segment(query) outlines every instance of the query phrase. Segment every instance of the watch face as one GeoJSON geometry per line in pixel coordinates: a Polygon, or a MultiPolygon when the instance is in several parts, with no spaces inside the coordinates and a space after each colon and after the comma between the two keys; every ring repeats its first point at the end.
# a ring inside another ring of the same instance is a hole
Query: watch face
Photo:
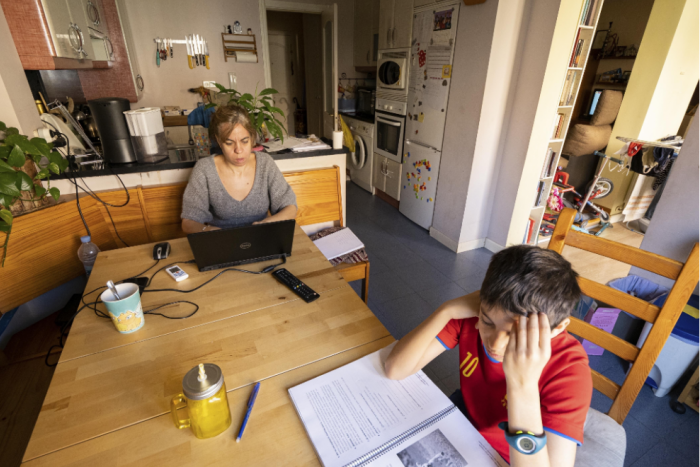
{"type": "Polygon", "coordinates": [[[527,437],[520,437],[517,442],[521,452],[527,453],[532,452],[535,448],[535,444],[533,440],[531,438],[527,437]]]}

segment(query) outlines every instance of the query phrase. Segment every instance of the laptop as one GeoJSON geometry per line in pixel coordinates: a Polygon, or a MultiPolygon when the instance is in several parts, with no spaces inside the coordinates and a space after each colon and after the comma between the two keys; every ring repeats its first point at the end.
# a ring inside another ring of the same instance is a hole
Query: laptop
{"type": "Polygon", "coordinates": [[[295,220],[280,221],[247,226],[200,232],[187,235],[188,240],[194,255],[195,261],[200,272],[209,271],[249,263],[259,262],[291,256],[292,245],[294,236],[295,220]]]}

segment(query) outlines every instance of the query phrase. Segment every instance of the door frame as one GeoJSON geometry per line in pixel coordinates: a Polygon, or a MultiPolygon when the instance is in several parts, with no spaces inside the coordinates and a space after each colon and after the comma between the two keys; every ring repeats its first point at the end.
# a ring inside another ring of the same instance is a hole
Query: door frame
{"type": "Polygon", "coordinates": [[[321,14],[333,6],[294,2],[290,2],[277,0],[259,0],[259,9],[261,29],[261,39],[263,55],[264,72],[265,80],[265,88],[271,87],[271,78],[268,35],[267,14],[267,10],[315,14],[321,14]]]}

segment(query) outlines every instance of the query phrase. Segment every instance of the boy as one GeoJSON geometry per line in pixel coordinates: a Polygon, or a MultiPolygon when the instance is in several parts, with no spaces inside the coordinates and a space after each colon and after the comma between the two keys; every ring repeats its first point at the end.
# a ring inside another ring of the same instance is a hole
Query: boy
{"type": "Polygon", "coordinates": [[[480,291],[446,302],[425,321],[396,344],[385,364],[386,374],[390,379],[402,379],[416,372],[444,351],[459,346],[461,392],[467,416],[480,433],[513,466],[545,466],[570,467],[574,465],[576,447],[583,442],[583,428],[592,394],[592,380],[587,356],[579,342],[565,331],[570,322],[569,317],[581,294],[577,281],[578,275],[567,261],[556,252],[525,245],[506,248],[493,256],[480,291]],[[529,432],[531,436],[520,434],[519,431],[529,432]]]}

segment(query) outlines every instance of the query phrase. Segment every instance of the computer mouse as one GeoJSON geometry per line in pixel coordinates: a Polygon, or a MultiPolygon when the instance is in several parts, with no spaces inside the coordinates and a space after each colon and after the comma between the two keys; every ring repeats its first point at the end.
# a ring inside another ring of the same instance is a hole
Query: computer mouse
{"type": "Polygon", "coordinates": [[[170,252],[170,245],[167,241],[162,243],[159,243],[154,246],[153,253],[153,259],[155,260],[164,259],[168,257],[170,252]]]}

